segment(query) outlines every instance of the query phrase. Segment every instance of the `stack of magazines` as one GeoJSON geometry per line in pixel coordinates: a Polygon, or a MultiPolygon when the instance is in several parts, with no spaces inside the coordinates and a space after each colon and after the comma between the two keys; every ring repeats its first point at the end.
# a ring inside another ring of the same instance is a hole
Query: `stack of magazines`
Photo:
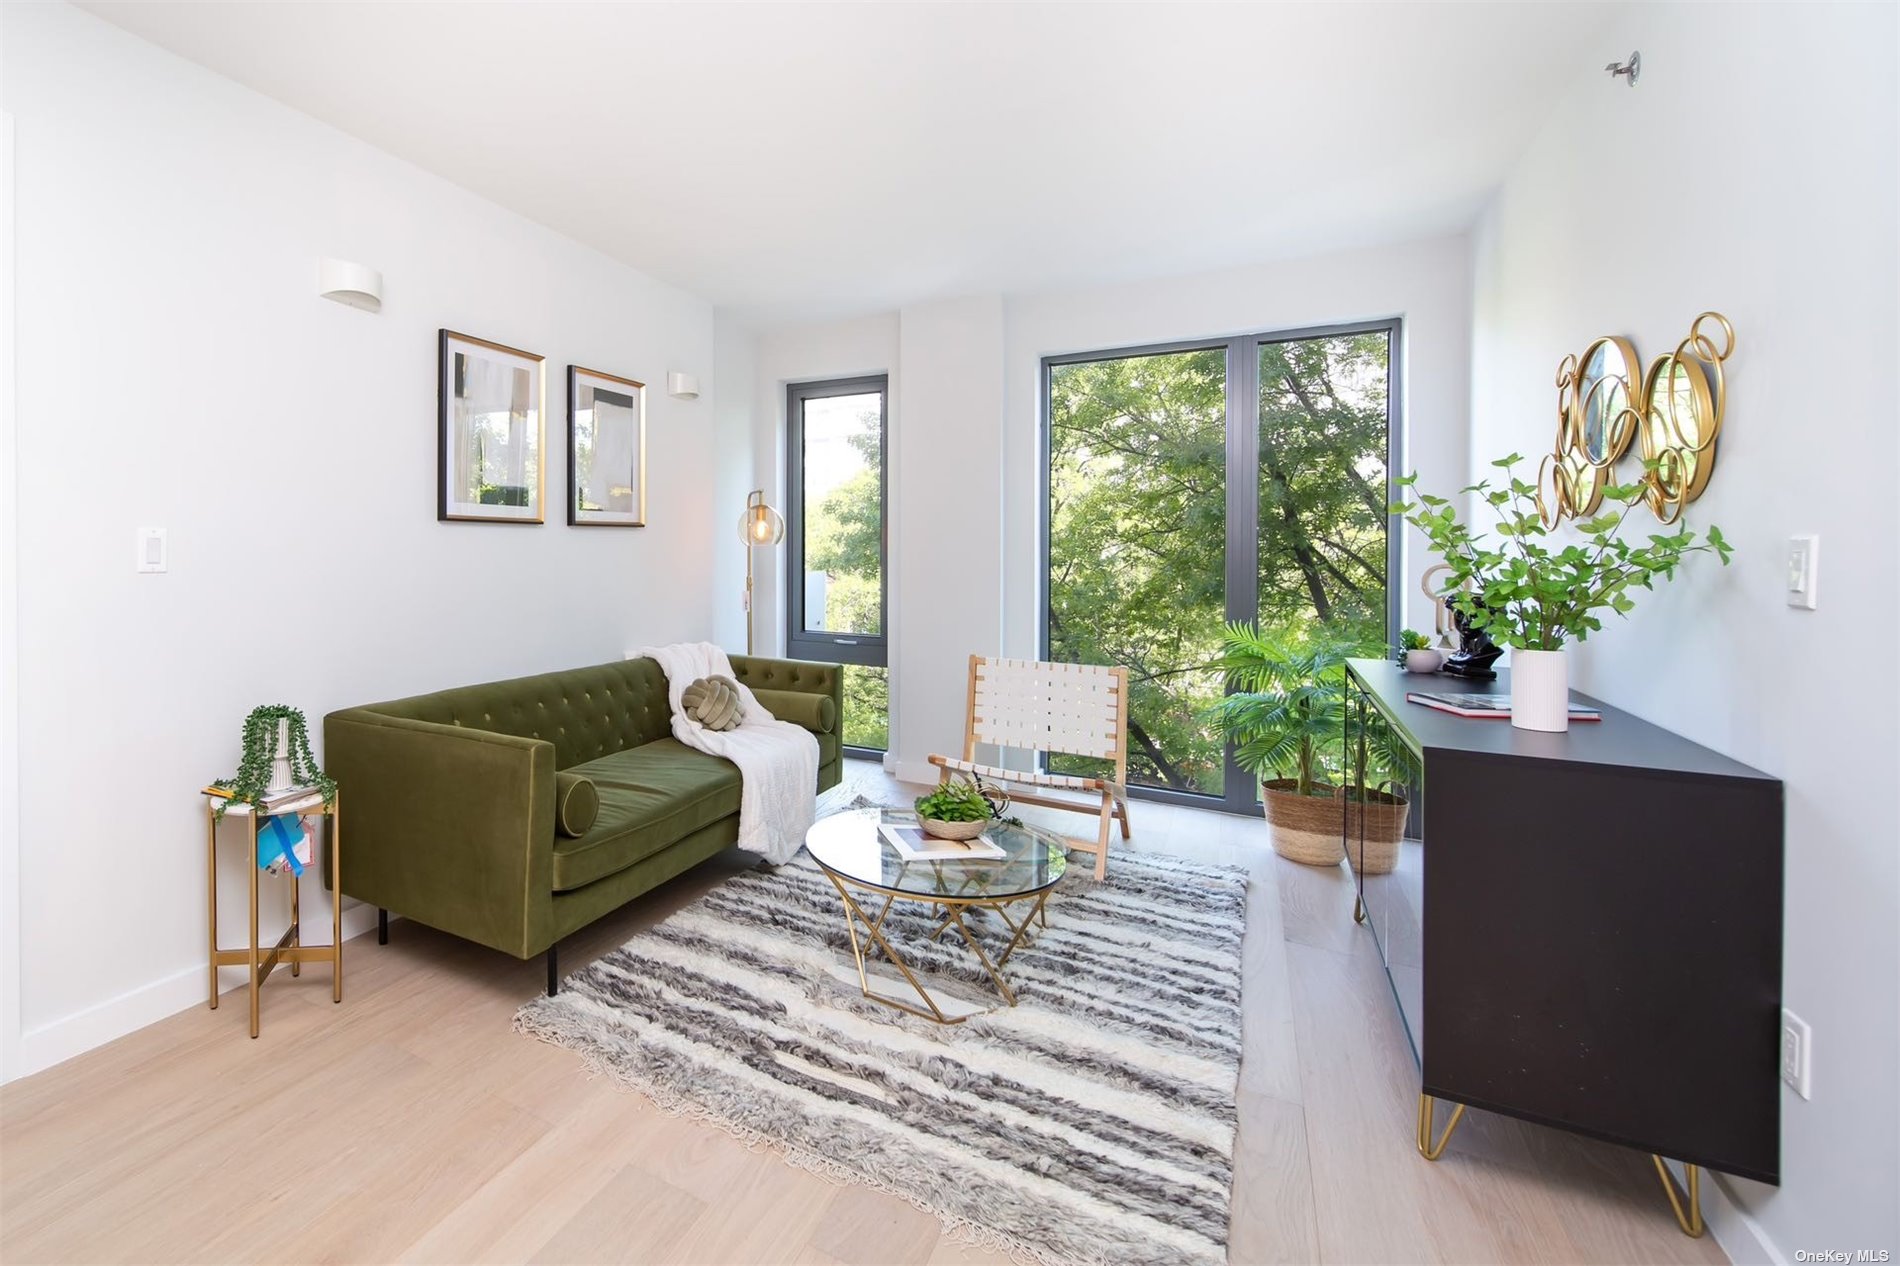
{"type": "MultiPolygon", "coordinates": [[[[258,798],[258,807],[266,814],[277,812],[286,806],[320,795],[318,788],[311,786],[298,786],[277,791],[268,791],[258,798]]],[[[204,789],[205,794],[224,799],[232,799],[234,794],[231,788],[211,785],[204,789]]]]}
{"type": "Polygon", "coordinates": [[[965,842],[929,836],[919,824],[903,822],[887,822],[880,825],[880,833],[905,861],[972,861],[1004,859],[1008,853],[985,833],[965,842]]]}
{"type": "Polygon", "coordinates": [[[268,818],[258,829],[258,865],[267,873],[301,876],[314,855],[314,842],[309,832],[304,829],[300,819],[286,815],[268,818]]]}

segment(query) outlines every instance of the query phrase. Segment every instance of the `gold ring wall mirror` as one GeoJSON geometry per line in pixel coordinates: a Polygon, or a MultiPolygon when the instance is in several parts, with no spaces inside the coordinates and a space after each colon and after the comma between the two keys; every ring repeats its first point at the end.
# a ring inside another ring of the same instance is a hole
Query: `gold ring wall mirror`
{"type": "Polygon", "coordinates": [[[1636,442],[1643,462],[1644,501],[1662,523],[1673,523],[1706,488],[1713,468],[1725,403],[1723,363],[1734,350],[1734,329],[1722,314],[1707,311],[1696,318],[1686,339],[1644,371],[1631,341],[1610,335],[1593,341],[1580,357],[1566,356],[1557,369],[1558,415],[1556,442],[1540,464],[1536,504],[1545,526],[1596,512],[1615,465],[1636,442]]]}
{"type": "Polygon", "coordinates": [[[1646,501],[1659,520],[1666,524],[1678,520],[1687,504],[1698,498],[1707,485],[1715,463],[1715,446],[1722,427],[1725,384],[1722,363],[1733,353],[1734,329],[1722,314],[1706,311],[1694,321],[1689,336],[1671,353],[1658,357],[1649,370],[1642,395],[1645,402],[1640,451],[1648,469],[1646,501]]]}
{"type": "Polygon", "coordinates": [[[1540,469],[1539,507],[1546,525],[1553,525],[1560,518],[1592,514],[1600,504],[1611,469],[1627,450],[1637,434],[1639,419],[1634,400],[1643,378],[1635,348],[1627,339],[1608,336],[1593,341],[1580,358],[1566,357],[1559,368],[1556,384],[1559,390],[1557,443],[1540,469]]]}

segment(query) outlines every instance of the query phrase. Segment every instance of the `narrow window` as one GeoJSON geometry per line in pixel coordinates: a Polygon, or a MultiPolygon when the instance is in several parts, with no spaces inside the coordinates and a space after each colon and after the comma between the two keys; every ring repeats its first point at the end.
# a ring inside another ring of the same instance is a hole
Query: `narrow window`
{"type": "Polygon", "coordinates": [[[787,395],[789,477],[788,528],[789,586],[787,648],[792,657],[844,663],[844,703],[840,734],[847,751],[879,755],[888,747],[889,717],[887,613],[886,451],[887,377],[875,377],[792,384],[787,395]]]}

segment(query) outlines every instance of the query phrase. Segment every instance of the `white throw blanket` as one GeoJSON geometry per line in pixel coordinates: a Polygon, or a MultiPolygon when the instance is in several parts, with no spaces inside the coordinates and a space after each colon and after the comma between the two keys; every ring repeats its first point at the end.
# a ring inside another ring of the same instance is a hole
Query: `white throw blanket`
{"type": "Polygon", "coordinates": [[[816,737],[802,726],[774,719],[744,684],[737,681],[726,652],[714,644],[701,642],[642,648],[628,658],[652,657],[667,675],[673,734],[680,742],[696,750],[731,760],[739,769],[742,781],[738,846],[762,854],[773,864],[783,864],[798,852],[814,819],[819,754],[816,737]],[[745,711],[739,726],[727,731],[709,730],[681,707],[681,694],[694,680],[717,675],[734,679],[745,711]]]}

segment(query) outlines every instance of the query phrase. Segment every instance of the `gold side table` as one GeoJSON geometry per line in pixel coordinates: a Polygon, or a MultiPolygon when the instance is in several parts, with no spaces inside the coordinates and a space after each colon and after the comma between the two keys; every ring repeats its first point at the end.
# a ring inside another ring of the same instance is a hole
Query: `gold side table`
{"type": "Polygon", "coordinates": [[[219,1004],[218,970],[222,965],[247,967],[251,1038],[260,1036],[260,988],[279,964],[288,963],[293,976],[299,976],[303,963],[328,962],[333,966],[333,1003],[341,1002],[343,970],[341,924],[340,847],[340,791],[326,807],[320,796],[292,803],[274,812],[256,812],[250,804],[227,802],[207,792],[207,877],[209,940],[209,1009],[216,1010],[219,1004]],[[290,924],[277,943],[266,952],[259,945],[259,890],[258,839],[259,819],[277,816],[317,816],[329,818],[332,907],[332,941],[328,946],[306,947],[301,944],[300,911],[300,877],[292,877],[290,924]],[[217,810],[220,803],[226,804],[225,819],[242,818],[246,823],[249,841],[249,940],[246,948],[224,949],[219,947],[217,880],[217,810]]]}

